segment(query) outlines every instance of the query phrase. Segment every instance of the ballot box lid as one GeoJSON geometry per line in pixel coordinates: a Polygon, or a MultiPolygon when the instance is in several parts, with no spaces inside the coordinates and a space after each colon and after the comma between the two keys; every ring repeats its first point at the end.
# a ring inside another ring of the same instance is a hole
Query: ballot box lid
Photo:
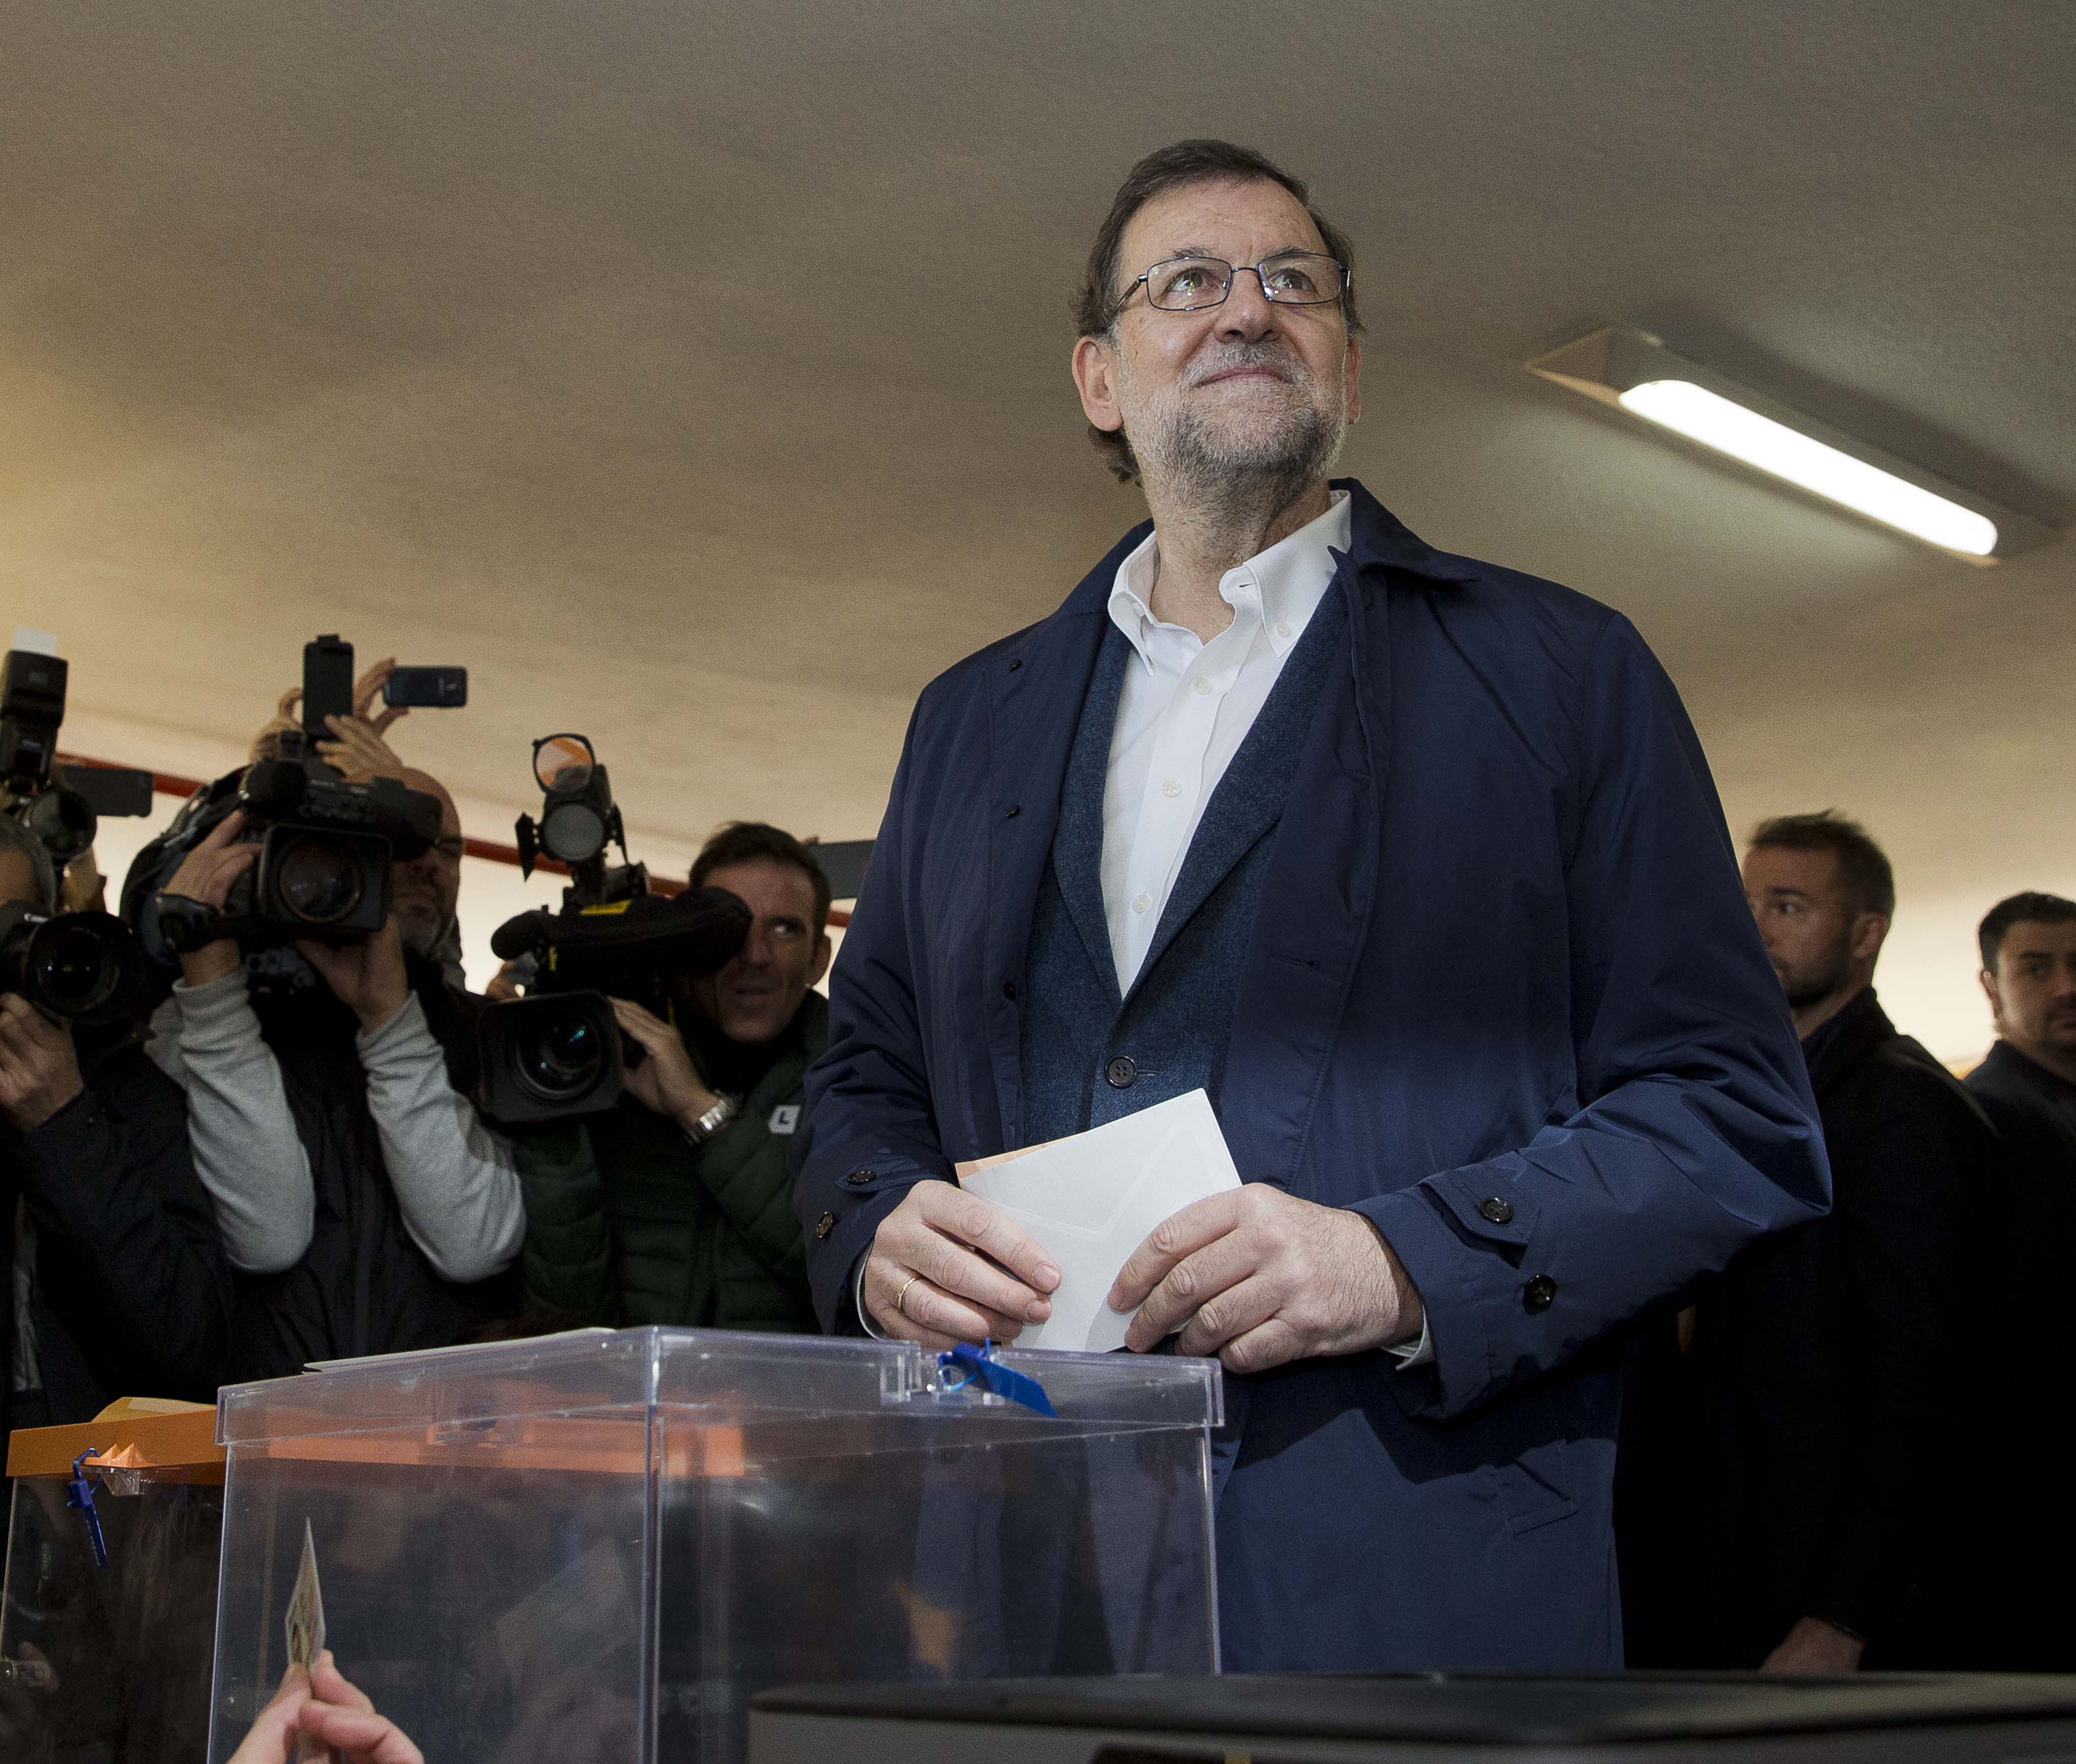
{"type": "Polygon", "coordinates": [[[708,1432],[756,1424],[986,1410],[994,1429],[1025,1429],[1040,1437],[1063,1430],[1207,1429],[1223,1418],[1219,1363],[1182,1356],[999,1351],[999,1364],[1038,1381],[1053,1414],[992,1394],[972,1373],[909,1343],[645,1326],[617,1331],[596,1330],[330,1363],[298,1376],[226,1388],[219,1393],[215,1436],[227,1448],[300,1440],[299,1453],[392,1455],[421,1434],[429,1455],[482,1446],[518,1461],[530,1451],[543,1467],[643,1468],[647,1417],[659,1411],[681,1414],[708,1432]]]}
{"type": "Polygon", "coordinates": [[[1419,1742],[1434,1745],[1567,1747],[2024,1722],[2076,1716],[2076,1675],[1868,1674],[1837,1679],[1634,1672],[1587,1675],[1446,1674],[1395,1675],[1286,1675],[1001,1680],[953,1683],[814,1687],[765,1691],[754,1700],[755,1714],[870,1722],[968,1724],[992,1729],[1059,1728],[1285,1740],[1419,1742]]]}
{"type": "Polygon", "coordinates": [[[69,1476],[81,1458],[89,1470],[158,1482],[222,1481],[225,1454],[213,1437],[214,1413],[207,1405],[143,1397],[123,1397],[108,1405],[90,1422],[15,1430],[8,1439],[5,1469],[8,1477],[69,1476]]]}

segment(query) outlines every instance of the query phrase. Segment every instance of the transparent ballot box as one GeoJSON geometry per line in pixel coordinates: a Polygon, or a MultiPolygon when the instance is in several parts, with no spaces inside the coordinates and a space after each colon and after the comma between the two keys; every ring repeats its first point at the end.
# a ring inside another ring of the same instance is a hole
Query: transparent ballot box
{"type": "Polygon", "coordinates": [[[211,1712],[209,1691],[222,1527],[224,1455],[214,1442],[215,1413],[207,1407],[127,1399],[89,1424],[19,1430],[10,1439],[6,1467],[12,1479],[3,1592],[0,1590],[0,1759],[19,1764],[188,1764],[203,1757],[211,1712]]]}
{"type": "Polygon", "coordinates": [[[495,1764],[717,1764],[744,1758],[749,1697],[769,1685],[836,1679],[928,1682],[1010,1675],[1212,1672],[1216,1658],[1208,1439],[1222,1401],[1216,1363],[1177,1357],[1004,1353],[999,1364],[1038,1380],[1052,1414],[998,1393],[999,1371],[943,1367],[912,1344],[643,1328],[375,1360],[222,1393],[218,1426],[228,1459],[210,1758],[226,1759],[284,1670],[287,1612],[309,1531],[326,1637],[344,1671],[433,1758],[495,1764]]]}

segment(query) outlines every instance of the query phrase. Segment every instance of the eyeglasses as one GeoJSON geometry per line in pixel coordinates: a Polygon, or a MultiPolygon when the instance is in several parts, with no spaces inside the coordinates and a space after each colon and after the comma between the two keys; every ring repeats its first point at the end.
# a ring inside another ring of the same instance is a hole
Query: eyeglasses
{"type": "Polygon", "coordinates": [[[1267,257],[1256,266],[1236,266],[1213,257],[1179,256],[1156,264],[1126,287],[1115,305],[1121,311],[1135,289],[1144,284],[1150,305],[1163,311],[1193,311],[1217,307],[1227,300],[1237,273],[1256,274],[1264,299],[1274,304],[1296,305],[1331,304],[1341,299],[1351,283],[1347,268],[1328,255],[1302,251],[1289,251],[1267,257]]]}

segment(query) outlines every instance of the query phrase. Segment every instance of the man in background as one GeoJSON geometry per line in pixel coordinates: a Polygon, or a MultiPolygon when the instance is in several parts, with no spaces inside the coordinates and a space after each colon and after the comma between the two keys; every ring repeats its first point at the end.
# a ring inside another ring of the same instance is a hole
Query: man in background
{"type": "MultiPolygon", "coordinates": [[[[472,1106],[479,999],[463,989],[453,953],[463,843],[456,805],[437,780],[404,764],[359,714],[334,721],[335,740],[319,750],[355,781],[386,776],[440,800],[442,831],[430,848],[393,865],[393,910],[381,931],[355,941],[247,953],[228,936],[181,955],[181,977],[156,1019],[152,1053],[187,1090],[196,1166],[211,1194],[242,1293],[227,1378],[284,1376],[313,1361],[450,1345],[517,1309],[517,1280],[501,1277],[517,1260],[525,1227],[521,1191],[509,1143],[480,1119],[472,1106]]],[[[258,855],[234,811],[192,849],[164,890],[217,908],[258,855]]],[[[365,704],[380,670],[355,689],[365,704]]]]}
{"type": "MultiPolygon", "coordinates": [[[[46,1016],[18,992],[0,992],[0,1241],[12,1247],[3,1264],[10,1284],[0,1313],[0,1369],[9,1379],[0,1396],[0,1442],[10,1429],[87,1421],[119,1395],[211,1399],[224,1355],[231,1302],[230,1275],[207,1195],[192,1167],[181,1094],[144,1056],[131,1024],[79,1030],[46,1016]]],[[[34,836],[12,818],[0,817],[0,903],[52,911],[59,884],[50,857],[34,836]]]]}
{"type": "Polygon", "coordinates": [[[1872,978],[1895,905],[1890,862],[1862,827],[1829,812],[1782,816],[1758,828],[1743,863],[1747,897],[1801,1040],[1834,1176],[1832,1213],[1750,1246],[1700,1299],[1692,1351],[1702,1476],[1695,1521],[1704,1538],[1700,1664],[1808,1674],[1954,1663],[1974,1613],[1953,1608],[1963,1531],[1974,1515],[1952,1480],[1961,1463],[1954,1393],[1970,1388],[1970,1347],[1999,1351],[1971,1296],[1976,1224],[1988,1208],[1996,1158],[1989,1125],[1958,1082],[1915,1040],[1898,1033],[1878,1002],[1872,978]]]}
{"type": "MultiPolygon", "coordinates": [[[[1978,928],[1981,975],[1999,1039],[1966,1082],[2003,1138],[2011,1193],[2001,1215],[2000,1363],[2007,1386],[2002,1406],[2010,1419],[2010,1466],[2020,1487],[2041,1486],[2065,1464],[2066,1403],[2060,1399],[2072,1337],[2065,1297],[2066,1248],[2076,1228],[2076,901],[2037,890],[2013,895],[1994,906],[1978,928]]],[[[2003,1500],[1995,1509],[2003,1525],[1988,1547],[2007,1566],[2010,1583],[2007,1663],[2037,1670],[2076,1670],[2076,1620],[2068,1600],[2076,1559],[2066,1526],[2033,1524],[2029,1503],[2003,1500]]]]}
{"type": "Polygon", "coordinates": [[[754,919],[743,948],[714,975],[683,982],[673,1023],[624,999],[612,1002],[622,1028],[646,1056],[628,1070],[625,1096],[612,1110],[521,1136],[517,1150],[529,1220],[524,1264],[529,1305],[574,1324],[660,1325],[816,1331],[799,1225],[793,1216],[790,1152],[803,1116],[804,1071],[827,1046],[827,1002],[812,990],[829,965],[829,884],[810,847],[776,826],[733,822],[708,840],[691,869],[691,886],[724,888],[748,904],[754,919]]]}

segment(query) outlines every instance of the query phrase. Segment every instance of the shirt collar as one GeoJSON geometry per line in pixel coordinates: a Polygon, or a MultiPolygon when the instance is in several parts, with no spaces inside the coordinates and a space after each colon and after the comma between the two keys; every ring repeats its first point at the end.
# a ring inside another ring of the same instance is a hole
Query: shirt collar
{"type": "MultiPolygon", "coordinates": [[[[1271,648],[1280,658],[1298,640],[1336,573],[1333,550],[1348,551],[1351,542],[1351,503],[1348,491],[1335,488],[1331,493],[1329,509],[1319,517],[1230,571],[1220,579],[1220,594],[1242,618],[1258,615],[1271,648]]],[[[1108,604],[1109,616],[1150,668],[1150,635],[1161,626],[1149,608],[1159,567],[1158,532],[1151,533],[1119,566],[1108,604]]]]}

